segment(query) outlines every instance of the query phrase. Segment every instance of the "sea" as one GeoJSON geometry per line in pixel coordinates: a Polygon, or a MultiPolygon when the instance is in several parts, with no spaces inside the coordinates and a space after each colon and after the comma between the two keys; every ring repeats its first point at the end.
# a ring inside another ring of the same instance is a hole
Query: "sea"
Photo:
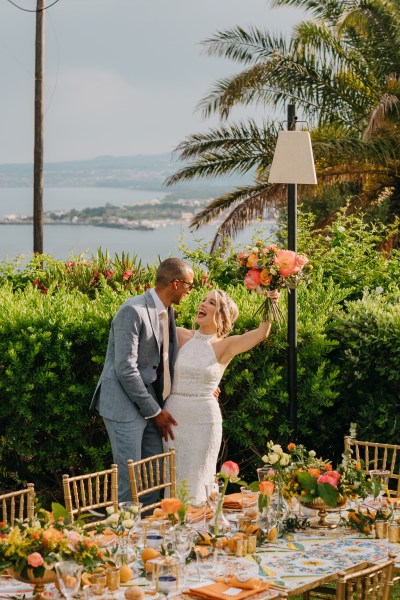
{"type": "MultiPolygon", "coordinates": [[[[87,259],[99,249],[104,253],[108,252],[110,256],[125,254],[136,255],[145,265],[170,256],[183,257],[182,251],[178,249],[182,242],[190,249],[209,244],[216,232],[217,225],[206,226],[193,233],[189,229],[187,222],[165,226],[152,230],[127,230],[115,228],[80,225],[44,225],[44,252],[60,260],[65,260],[83,254],[87,259]]],[[[154,199],[162,200],[167,193],[157,191],[119,188],[45,187],[43,204],[44,211],[55,210],[81,210],[88,207],[99,207],[108,204],[119,206],[143,203],[154,199]]],[[[11,260],[23,254],[27,259],[32,254],[33,244],[33,226],[29,224],[0,224],[0,261],[11,260]]],[[[11,214],[20,215],[32,215],[32,189],[27,187],[4,188],[0,189],[0,218],[11,214]]],[[[241,232],[234,244],[249,244],[256,227],[252,227],[247,231],[241,232]]],[[[264,238],[271,234],[274,224],[272,219],[256,226],[257,230],[266,228],[264,238]]]]}

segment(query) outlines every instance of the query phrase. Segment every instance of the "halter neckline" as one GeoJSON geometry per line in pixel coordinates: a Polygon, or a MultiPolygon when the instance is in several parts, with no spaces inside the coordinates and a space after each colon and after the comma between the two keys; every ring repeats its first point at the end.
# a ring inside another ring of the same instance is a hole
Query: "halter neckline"
{"type": "Polygon", "coordinates": [[[207,334],[203,334],[198,330],[196,330],[194,334],[196,337],[205,341],[210,341],[213,339],[217,339],[217,333],[207,334]]]}

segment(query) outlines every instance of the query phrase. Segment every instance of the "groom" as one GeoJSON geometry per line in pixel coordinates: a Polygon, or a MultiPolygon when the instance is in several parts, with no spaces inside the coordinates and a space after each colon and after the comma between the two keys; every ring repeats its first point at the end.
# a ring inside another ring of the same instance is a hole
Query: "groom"
{"type": "MultiPolygon", "coordinates": [[[[122,304],[112,321],[104,367],[95,391],[90,408],[97,408],[103,419],[110,440],[114,462],[118,464],[119,486],[119,501],[130,501],[131,497],[127,467],[127,459],[137,461],[163,452],[162,439],[173,438],[172,426],[177,424],[168,411],[163,408],[164,401],[168,395],[178,348],[175,321],[171,304],[178,304],[193,287],[194,272],[185,262],[177,258],[169,258],[162,262],[157,270],[155,286],[144,294],[130,298],[122,304]],[[167,355],[163,342],[169,338],[167,355]],[[170,366],[164,370],[163,362],[170,366]]],[[[147,497],[144,503],[148,504],[157,500],[147,497]]]]}

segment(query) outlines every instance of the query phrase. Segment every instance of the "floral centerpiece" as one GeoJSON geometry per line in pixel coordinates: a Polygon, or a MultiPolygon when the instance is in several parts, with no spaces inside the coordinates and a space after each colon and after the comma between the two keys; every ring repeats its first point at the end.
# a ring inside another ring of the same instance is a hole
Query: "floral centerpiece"
{"type": "Polygon", "coordinates": [[[244,284],[248,290],[254,290],[265,298],[261,308],[264,320],[282,322],[283,316],[277,304],[273,302],[270,296],[271,292],[278,290],[296,288],[301,281],[306,279],[312,270],[312,266],[304,254],[297,254],[291,250],[280,249],[274,244],[265,246],[263,241],[256,241],[254,245],[249,245],[242,251],[237,254],[237,260],[244,277],[244,284]]]}
{"type": "Polygon", "coordinates": [[[83,565],[86,571],[90,571],[103,562],[103,555],[96,543],[91,539],[79,521],[75,523],[70,522],[67,511],[61,505],[53,503],[51,513],[41,508],[37,510],[34,518],[22,521],[17,521],[14,527],[4,523],[0,524],[0,571],[8,570],[20,577],[29,581],[33,577],[39,579],[44,578],[47,571],[53,570],[55,563],[61,560],[72,560],[83,565]]]}
{"type": "Polygon", "coordinates": [[[291,474],[285,486],[286,496],[297,496],[302,503],[309,503],[318,498],[322,499],[329,507],[336,507],[342,505],[347,499],[364,498],[371,494],[375,499],[382,488],[381,482],[376,478],[371,478],[365,471],[362,464],[353,459],[350,451],[344,451],[342,463],[334,470],[331,461],[317,457],[314,450],[309,451],[302,445],[296,445],[292,443],[288,447],[291,463],[291,474]]]}

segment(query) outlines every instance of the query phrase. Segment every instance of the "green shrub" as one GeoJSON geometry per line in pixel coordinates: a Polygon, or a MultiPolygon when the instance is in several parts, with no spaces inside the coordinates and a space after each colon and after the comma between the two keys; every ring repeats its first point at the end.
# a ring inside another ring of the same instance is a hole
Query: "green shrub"
{"type": "Polygon", "coordinates": [[[109,328],[110,319],[124,299],[123,295],[106,288],[92,300],[78,291],[59,290],[57,294],[42,295],[33,286],[14,292],[8,283],[0,289],[0,302],[2,318],[0,325],[0,353],[1,359],[0,382],[0,430],[0,461],[3,479],[11,478],[17,481],[32,481],[39,486],[57,488],[61,476],[66,470],[79,472],[89,469],[98,469],[109,460],[109,447],[100,421],[96,415],[89,414],[88,407],[103,363],[109,328]]]}

